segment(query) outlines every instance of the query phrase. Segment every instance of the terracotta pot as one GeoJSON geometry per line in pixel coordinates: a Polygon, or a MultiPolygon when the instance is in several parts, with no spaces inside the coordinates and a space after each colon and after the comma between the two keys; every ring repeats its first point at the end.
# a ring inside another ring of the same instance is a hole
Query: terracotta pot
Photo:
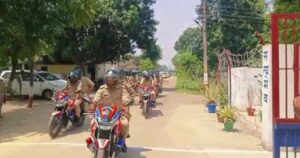
{"type": "Polygon", "coordinates": [[[222,116],[218,113],[217,114],[217,118],[218,122],[223,123],[224,123],[224,117],[220,117],[222,116]]]}
{"type": "Polygon", "coordinates": [[[247,110],[248,116],[254,116],[256,109],[252,108],[253,107],[248,107],[247,110]]]}

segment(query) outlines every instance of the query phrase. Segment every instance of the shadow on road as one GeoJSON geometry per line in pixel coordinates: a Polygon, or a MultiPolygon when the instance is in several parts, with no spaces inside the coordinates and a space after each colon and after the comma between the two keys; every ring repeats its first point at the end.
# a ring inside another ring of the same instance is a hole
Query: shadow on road
{"type": "Polygon", "coordinates": [[[168,95],[165,95],[161,94],[156,97],[158,98],[163,98],[167,96],[168,95]]]}
{"type": "MultiPolygon", "coordinates": [[[[81,127],[77,127],[73,126],[71,122],[69,122],[68,127],[62,129],[62,130],[59,135],[55,138],[53,139],[59,139],[64,137],[67,136],[78,134],[84,132],[84,131],[89,132],[90,126],[89,128],[89,124],[91,120],[91,119],[86,118],[85,122],[81,127]]],[[[81,139],[84,141],[85,138],[81,139]]]]}
{"type": "Polygon", "coordinates": [[[176,91],[176,88],[163,88],[163,91],[169,92],[173,92],[176,91]]]}
{"type": "MultiPolygon", "coordinates": [[[[0,119],[0,143],[11,142],[20,139],[29,138],[35,136],[39,136],[43,135],[48,134],[48,122],[51,114],[54,109],[54,105],[51,102],[43,100],[34,100],[32,109],[27,109],[26,106],[27,102],[18,100],[16,101],[9,101],[8,104],[3,107],[5,109],[3,113],[3,118],[0,119]]],[[[59,138],[67,135],[79,133],[83,131],[88,129],[89,119],[85,119],[85,124],[81,127],[72,127],[71,123],[69,123],[69,127],[63,130],[57,138],[59,138]]]]}
{"type": "Polygon", "coordinates": [[[154,105],[159,106],[163,106],[163,103],[161,102],[156,102],[156,104],[154,105]]]}
{"type": "Polygon", "coordinates": [[[231,131],[225,131],[223,128],[223,131],[228,132],[234,133],[238,133],[242,132],[242,131],[238,129],[234,129],[231,131]]]}
{"type": "Polygon", "coordinates": [[[146,156],[141,153],[147,152],[152,150],[150,149],[143,148],[141,147],[142,148],[138,147],[129,147],[128,150],[128,152],[124,154],[119,155],[118,157],[121,158],[146,158],[146,156]]]}
{"type": "Polygon", "coordinates": [[[151,118],[164,116],[164,115],[161,110],[152,109],[149,114],[150,119],[151,118]]]}

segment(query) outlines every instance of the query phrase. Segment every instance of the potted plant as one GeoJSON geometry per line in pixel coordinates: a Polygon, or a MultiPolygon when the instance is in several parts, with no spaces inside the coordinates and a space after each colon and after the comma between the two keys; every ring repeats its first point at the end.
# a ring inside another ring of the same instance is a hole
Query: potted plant
{"type": "Polygon", "coordinates": [[[254,116],[254,114],[256,110],[252,105],[253,105],[254,93],[252,88],[251,86],[248,90],[248,101],[249,107],[247,107],[247,110],[246,108],[248,116],[254,116]]]}
{"type": "Polygon", "coordinates": [[[226,90],[223,86],[220,90],[219,104],[218,109],[216,113],[218,122],[223,123],[224,123],[224,117],[222,117],[220,112],[224,107],[224,106],[228,105],[228,96],[226,92],[226,90]]]}
{"type": "Polygon", "coordinates": [[[256,109],[252,107],[252,106],[251,104],[248,108],[247,106],[247,110],[248,116],[254,116],[255,114],[256,109]]]}
{"type": "Polygon", "coordinates": [[[235,110],[229,105],[225,106],[220,110],[220,117],[223,117],[224,119],[224,130],[227,131],[232,131],[233,129],[234,124],[236,120],[235,110]]]}
{"type": "Polygon", "coordinates": [[[205,88],[205,95],[204,95],[206,102],[206,106],[209,113],[216,113],[218,99],[219,93],[218,95],[219,91],[219,88],[217,84],[211,84],[210,86],[205,88]]]}
{"type": "MultiPolygon", "coordinates": [[[[220,110],[221,109],[217,110],[216,115],[217,113],[217,118],[218,122],[223,123],[224,123],[224,117],[221,116],[221,114],[220,110]]],[[[222,110],[222,107],[221,108],[222,110]]]]}

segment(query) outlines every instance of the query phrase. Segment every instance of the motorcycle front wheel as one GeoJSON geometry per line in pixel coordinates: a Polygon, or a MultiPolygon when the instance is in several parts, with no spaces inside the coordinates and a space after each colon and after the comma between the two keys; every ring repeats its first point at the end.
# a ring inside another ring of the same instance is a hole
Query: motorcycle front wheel
{"type": "Polygon", "coordinates": [[[149,106],[150,102],[148,101],[147,103],[143,105],[143,114],[145,119],[148,119],[149,118],[148,114],[149,116],[149,112],[150,104],[149,106]]]}
{"type": "Polygon", "coordinates": [[[51,116],[49,120],[48,127],[49,132],[48,130],[48,132],[51,138],[53,138],[57,137],[61,130],[62,126],[62,122],[61,118],[60,118],[57,116],[51,116]]]}

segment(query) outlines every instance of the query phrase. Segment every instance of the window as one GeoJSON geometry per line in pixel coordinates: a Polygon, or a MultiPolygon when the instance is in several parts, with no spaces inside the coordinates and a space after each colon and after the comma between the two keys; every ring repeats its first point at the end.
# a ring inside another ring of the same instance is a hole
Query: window
{"type": "Polygon", "coordinates": [[[45,80],[50,81],[61,80],[59,78],[54,75],[53,75],[49,73],[38,73],[38,75],[45,79],[45,80]]]}
{"type": "Polygon", "coordinates": [[[30,81],[30,73],[22,72],[21,71],[21,75],[22,81],[30,81]]]}
{"type": "MultiPolygon", "coordinates": [[[[4,74],[3,77],[5,79],[9,79],[11,75],[11,72],[8,72],[4,74]]],[[[14,79],[19,79],[19,73],[17,72],[16,71],[14,79]]]]}
{"type": "Polygon", "coordinates": [[[34,81],[37,82],[43,82],[43,80],[40,76],[36,75],[34,77],[34,81]]]}
{"type": "Polygon", "coordinates": [[[4,79],[9,79],[11,74],[9,71],[7,74],[6,72],[3,76],[4,79]]]}

